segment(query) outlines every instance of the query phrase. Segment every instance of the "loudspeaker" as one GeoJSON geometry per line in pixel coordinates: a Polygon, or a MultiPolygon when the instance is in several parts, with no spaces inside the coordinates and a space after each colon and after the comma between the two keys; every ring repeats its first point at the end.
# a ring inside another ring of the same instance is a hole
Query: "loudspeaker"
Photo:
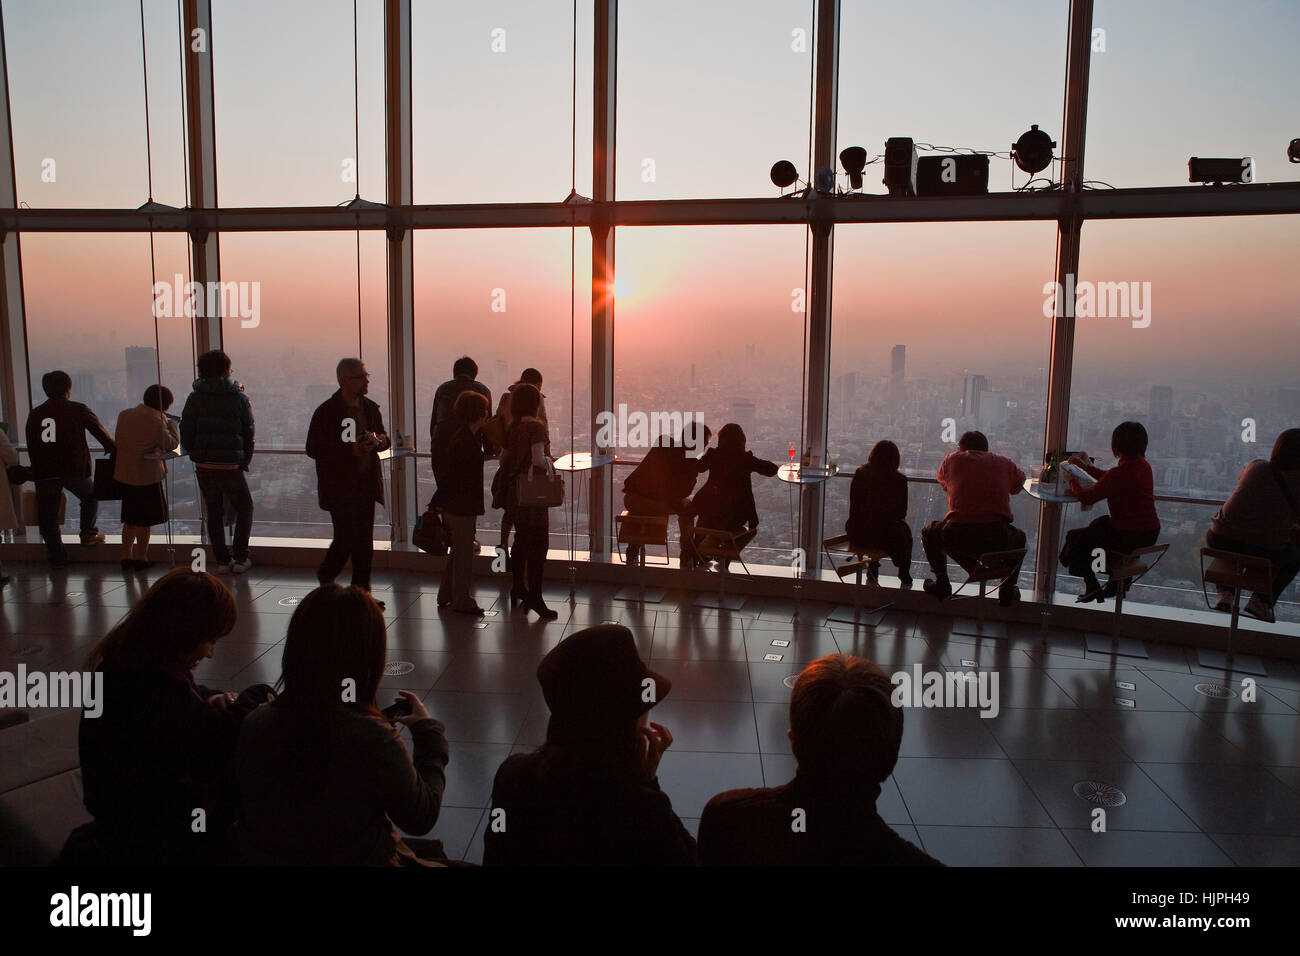
{"type": "Polygon", "coordinates": [[[905,137],[894,137],[886,141],[884,160],[884,182],[891,196],[916,196],[917,154],[913,139],[905,137]]]}
{"type": "Polygon", "coordinates": [[[918,160],[916,178],[916,193],[921,196],[957,196],[984,195],[988,194],[989,156],[980,154],[950,154],[922,157],[918,160]]]}

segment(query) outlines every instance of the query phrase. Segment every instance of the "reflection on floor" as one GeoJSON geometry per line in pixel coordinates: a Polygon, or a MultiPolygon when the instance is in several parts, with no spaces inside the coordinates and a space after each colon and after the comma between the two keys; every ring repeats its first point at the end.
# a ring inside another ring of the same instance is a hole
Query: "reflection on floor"
{"type": "MultiPolygon", "coordinates": [[[[1300,865],[1300,669],[1290,662],[1267,661],[1269,676],[1251,680],[1198,667],[1194,651],[1150,644],[1150,659],[1115,659],[1086,651],[1083,635],[1011,624],[1006,641],[951,634],[949,617],[894,611],[873,629],[825,621],[831,605],[750,598],[736,612],[695,607],[692,593],[670,592],[660,604],[615,601],[616,586],[580,583],[573,603],[562,583],[548,587],[547,600],[561,615],[549,624],[508,610],[506,577],[479,580],[478,601],[494,613],[480,621],[437,610],[432,578],[402,571],[376,581],[375,596],[387,602],[389,660],[412,664],[408,674],[384,680],[381,696],[402,687],[416,692],[446,727],[453,748],[444,808],[434,833],[454,856],[478,861],[493,775],[502,758],[543,741],[548,714],[535,678],[536,663],[563,636],[590,625],[617,620],[633,629],[643,654],[675,682],[672,695],[653,711],[676,738],[661,766],[661,783],[692,830],[707,799],[723,789],[784,783],[795,768],[786,738],[788,678],[806,662],[836,650],[873,658],[887,671],[994,671],[999,677],[1000,707],[997,717],[981,718],[977,709],[908,709],[899,765],[880,798],[880,813],[897,831],[949,865],[1300,865]],[[1094,832],[1095,803],[1076,795],[1076,784],[1099,783],[1123,791],[1124,803],[1106,809],[1106,832],[1094,832]]],[[[14,579],[0,595],[0,669],[71,669],[148,585],[145,577],[88,565],[56,576],[34,565],[7,569],[14,579]]],[[[311,570],[254,568],[248,576],[227,578],[241,611],[238,625],[197,672],[204,683],[228,689],[275,680],[293,601],[315,585],[311,570]]]]}

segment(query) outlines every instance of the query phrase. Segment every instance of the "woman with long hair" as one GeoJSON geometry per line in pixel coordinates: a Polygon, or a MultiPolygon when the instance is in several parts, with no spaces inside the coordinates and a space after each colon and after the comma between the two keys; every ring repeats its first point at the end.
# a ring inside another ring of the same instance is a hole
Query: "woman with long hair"
{"type": "Polygon", "coordinates": [[[402,690],[398,704],[406,713],[387,718],[375,702],[386,658],[384,616],[366,590],[329,584],[308,593],[292,615],[284,648],[278,698],[245,721],[236,756],[236,770],[243,806],[239,829],[239,850],[247,863],[283,865],[394,865],[419,863],[415,851],[393,831],[393,824],[415,834],[430,831],[439,816],[449,750],[441,722],[433,720],[415,695],[402,690]],[[404,724],[412,734],[415,755],[408,753],[395,723],[404,724]]]}
{"type": "Polygon", "coordinates": [[[224,584],[213,575],[178,567],[153,584],[133,609],[91,650],[85,666],[103,685],[96,708],[85,708],[78,733],[85,806],[96,822],[73,833],[65,859],[120,864],[180,864],[205,862],[215,858],[234,811],[231,766],[242,718],[269,697],[269,688],[259,684],[239,695],[219,692],[196,684],[192,671],[202,660],[213,657],[216,642],[231,632],[238,618],[234,599],[224,584]]]}
{"type": "MultiPolygon", "coordinates": [[[[1273,578],[1270,593],[1254,592],[1244,609],[1245,613],[1269,623],[1275,622],[1274,604],[1300,571],[1300,427],[1284,430],[1277,438],[1269,459],[1258,459],[1247,464],[1240,474],[1236,488],[1214,518],[1205,539],[1211,548],[1268,558],[1272,564],[1273,578]]],[[[1219,588],[1217,610],[1231,611],[1233,596],[1231,589],[1219,588]]]]}
{"type": "Polygon", "coordinates": [[[477,603],[472,592],[472,577],[476,518],[484,513],[483,474],[484,457],[480,433],[489,411],[488,400],[476,392],[466,390],[456,398],[451,417],[440,422],[433,431],[431,450],[433,468],[437,487],[431,503],[441,514],[449,533],[450,547],[437,597],[438,607],[450,606],[453,611],[481,616],[486,612],[477,603]]]}
{"type": "MultiPolygon", "coordinates": [[[[850,488],[850,513],[845,526],[845,531],[854,547],[870,550],[885,550],[897,568],[901,587],[905,590],[912,586],[910,569],[913,546],[913,535],[906,521],[908,506],[908,483],[900,470],[901,456],[897,446],[893,441],[883,440],[875,443],[866,462],[856,470],[850,488]]],[[[870,561],[867,570],[868,583],[875,585],[878,580],[880,561],[870,561]]]]}
{"type": "Polygon", "coordinates": [[[545,620],[555,620],[559,614],[544,604],[542,588],[549,535],[548,509],[543,506],[518,504],[516,492],[517,480],[527,473],[546,473],[552,469],[546,424],[537,418],[541,401],[541,392],[533,385],[521,383],[510,389],[511,419],[500,471],[506,502],[506,520],[516,529],[511,558],[512,580],[511,607],[521,604],[545,620]]]}

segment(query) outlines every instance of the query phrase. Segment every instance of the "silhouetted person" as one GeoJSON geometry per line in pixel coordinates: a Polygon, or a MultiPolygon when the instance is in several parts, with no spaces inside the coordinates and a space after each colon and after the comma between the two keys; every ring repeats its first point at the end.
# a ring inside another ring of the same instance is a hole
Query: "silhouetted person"
{"type": "Polygon", "coordinates": [[[440,511],[450,536],[450,553],[446,561],[437,597],[438,607],[450,606],[456,612],[481,615],[485,612],[477,603],[472,592],[473,555],[478,551],[473,547],[476,518],[484,513],[484,458],[480,433],[488,412],[488,400],[474,391],[465,391],[456,398],[452,418],[439,424],[434,434],[431,452],[437,488],[430,505],[440,511]]]}
{"type": "Polygon", "coordinates": [[[691,510],[698,528],[732,532],[758,528],[759,519],[753,494],[751,476],[756,473],[768,477],[776,476],[778,467],[774,462],[760,459],[746,449],[746,436],[739,424],[728,423],[719,430],[717,446],[706,451],[700,462],[700,470],[708,472],[708,479],[691,501],[691,510]]]}
{"type": "Polygon", "coordinates": [[[692,865],[696,859],[696,843],[673,810],[670,799],[658,786],[657,767],[672,738],[666,727],[648,721],[648,711],[671,691],[671,681],[644,666],[631,631],[619,625],[603,625],[582,630],[564,639],[543,658],[536,673],[550,712],[546,741],[536,752],[509,756],[496,772],[484,841],[484,865],[692,865]]]}
{"type": "Polygon", "coordinates": [[[173,401],[171,389],[155,384],[146,389],[141,404],[119,414],[115,432],[117,449],[114,477],[123,487],[121,515],[122,525],[122,553],[121,566],[124,571],[144,571],[154,563],[147,559],[152,526],[168,522],[168,506],[164,484],[167,468],[165,461],[145,456],[174,451],[179,446],[179,434],[176,422],[166,414],[173,401]]]}
{"type": "Polygon", "coordinates": [[[378,454],[391,446],[378,404],[365,397],[370,379],[364,364],[357,358],[344,358],[335,367],[339,389],[315,410],[310,423],[305,453],[316,462],[319,506],[330,513],[334,535],[317,574],[321,584],[332,583],[350,558],[352,565],[352,585],[369,591],[371,584],[375,505],[384,503],[384,479],[378,454]]]}
{"type": "Polygon", "coordinates": [[[1112,434],[1111,449],[1117,460],[1116,466],[1108,470],[1097,469],[1084,455],[1071,456],[1070,462],[1098,480],[1092,487],[1083,488],[1074,476],[1067,474],[1070,490],[1082,505],[1090,505],[1103,500],[1107,501],[1109,514],[1096,518],[1087,527],[1070,530],[1066,535],[1059,559],[1070,573],[1084,579],[1084,593],[1076,599],[1081,602],[1115,596],[1118,587],[1112,579],[1103,590],[1093,569],[1094,549],[1125,554],[1156,543],[1160,529],[1154,494],[1154,481],[1151,468],[1144,456],[1148,443],[1147,431],[1139,422],[1127,421],[1117,425],[1112,434]]]}
{"type": "Polygon", "coordinates": [[[95,822],[72,833],[64,852],[64,862],[118,865],[167,865],[212,862],[220,852],[222,840],[234,818],[233,759],[242,718],[269,697],[270,688],[259,684],[238,695],[200,686],[193,677],[194,667],[213,655],[216,642],[232,631],[238,617],[234,599],[218,578],[186,567],[172,570],[155,582],[131,611],[91,650],[85,668],[103,675],[103,697],[97,718],[84,711],[80,724],[79,747],[85,806],[95,822]],[[202,809],[204,828],[196,831],[196,810],[202,809]]]}
{"type": "Polygon", "coordinates": [[[540,392],[531,385],[521,384],[511,390],[512,420],[501,462],[502,482],[507,501],[506,518],[516,531],[511,557],[512,580],[511,607],[520,604],[547,620],[554,620],[559,615],[545,605],[542,590],[549,535],[548,508],[538,505],[520,504],[517,499],[517,480],[525,474],[543,475],[552,471],[546,425],[535,417],[540,401],[540,392]]]}
{"type": "Polygon", "coordinates": [[[478,367],[474,360],[468,356],[462,356],[453,363],[453,378],[440,384],[435,392],[429,428],[431,442],[439,422],[452,419],[454,404],[457,398],[463,391],[475,391],[487,400],[489,409],[493,403],[490,388],[476,380],[478,367]]]}
{"type": "MultiPolygon", "coordinates": [[[[924,590],[942,599],[951,595],[952,590],[947,571],[946,555],[951,555],[957,563],[969,572],[981,554],[1025,548],[1026,534],[1013,526],[1010,497],[1022,490],[1025,475],[1011,459],[990,452],[987,438],[979,431],[970,431],[960,437],[957,452],[947,455],[937,471],[938,482],[947,494],[949,510],[944,520],[929,522],[922,531],[922,546],[935,578],[924,583],[924,590]]],[[[1005,606],[1018,602],[1021,596],[1016,585],[1021,561],[999,593],[999,603],[1005,606]]]]}
{"type": "MultiPolygon", "coordinates": [[[[537,369],[530,367],[524,369],[519,379],[502,394],[496,410],[497,426],[500,432],[500,440],[495,442],[484,433],[483,443],[485,451],[491,453],[491,445],[498,444],[504,447],[504,437],[508,432],[512,419],[511,411],[512,393],[517,386],[525,384],[533,386],[538,390],[539,398],[538,409],[535,417],[545,426],[550,427],[545,405],[545,395],[541,392],[543,377],[537,369]]],[[[501,484],[505,481],[500,465],[493,479],[492,490],[492,507],[497,508],[505,508],[505,492],[501,484]]],[[[512,527],[508,515],[503,513],[499,542],[501,549],[508,552],[512,527]]]]}
{"type": "MultiPolygon", "coordinates": [[[[908,506],[908,486],[906,478],[899,470],[901,459],[898,447],[891,441],[884,440],[874,444],[866,462],[856,470],[850,488],[850,511],[844,530],[855,548],[886,551],[897,568],[902,589],[909,589],[912,583],[910,568],[913,545],[912,531],[906,521],[908,506]]],[[[867,571],[868,583],[878,583],[879,561],[870,561],[867,571]]]]}
{"type": "MultiPolygon", "coordinates": [[[[1293,428],[1282,432],[1276,440],[1269,460],[1257,459],[1247,464],[1240,475],[1235,489],[1214,517],[1205,539],[1210,547],[1249,555],[1266,557],[1272,562],[1273,578],[1271,594],[1253,593],[1244,610],[1250,615],[1270,623],[1275,621],[1273,606],[1300,570],[1300,429],[1293,428]]],[[[1231,590],[1219,588],[1217,610],[1230,610],[1233,597],[1231,590]]]]}
{"type": "Polygon", "coordinates": [[[899,754],[903,729],[903,710],[892,703],[893,684],[877,665],[864,659],[834,653],[811,663],[801,673],[791,693],[788,734],[797,763],[795,778],[781,787],[732,790],[713,797],[705,807],[699,825],[700,859],[706,865],[758,866],[829,865],[938,866],[942,864],[892,830],[880,817],[876,807],[882,784],[892,774],[899,754]]]}
{"type": "Polygon", "coordinates": [[[198,374],[181,416],[180,433],[182,449],[193,461],[200,491],[204,499],[209,537],[219,572],[244,573],[253,565],[248,553],[254,507],[245,476],[254,450],[254,420],[250,402],[238,382],[230,378],[231,364],[230,357],[218,349],[199,355],[197,362],[198,374]],[[225,502],[228,498],[236,513],[234,537],[231,547],[227,547],[225,525],[225,502]]]}
{"type": "MultiPolygon", "coordinates": [[[[688,569],[699,563],[690,538],[692,522],[690,500],[712,432],[701,423],[691,422],[684,429],[680,441],[668,436],[661,437],[659,444],[648,449],[640,464],[628,475],[623,484],[624,506],[630,515],[651,516],[677,516],[681,546],[681,568],[688,569]]],[[[632,565],[639,560],[643,545],[629,544],[627,550],[627,562],[632,565]]]]}
{"type": "Polygon", "coordinates": [[[239,828],[239,849],[246,862],[259,865],[393,865],[418,863],[416,851],[392,827],[423,834],[433,829],[440,813],[449,751],[442,724],[431,718],[415,693],[396,692],[410,707],[409,715],[394,718],[410,730],[415,754],[409,754],[398,730],[379,710],[376,699],[385,664],[385,622],[377,605],[365,590],[328,584],[308,594],[292,615],[284,647],[280,694],[273,703],[250,716],[241,734],[235,763],[243,805],[239,828]]]}
{"type": "Polygon", "coordinates": [[[80,540],[83,545],[99,544],[105,540],[96,527],[98,503],[95,497],[91,457],[85,434],[91,433],[110,454],[115,451],[115,444],[91,409],[84,404],[70,400],[72,385],[71,377],[65,371],[57,370],[44,374],[41,384],[48,400],[33,409],[27,420],[25,431],[37,501],[39,527],[51,565],[58,568],[67,566],[68,555],[62,541],[59,517],[61,494],[65,488],[80,500],[80,540]]]}

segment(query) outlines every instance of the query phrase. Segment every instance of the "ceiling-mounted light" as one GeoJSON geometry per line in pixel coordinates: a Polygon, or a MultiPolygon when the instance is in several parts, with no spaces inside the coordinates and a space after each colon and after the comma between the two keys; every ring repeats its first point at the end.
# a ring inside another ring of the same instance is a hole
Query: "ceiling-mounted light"
{"type": "Polygon", "coordinates": [[[1040,130],[1037,124],[1033,124],[1030,130],[1021,135],[1011,149],[1012,157],[1019,168],[1026,173],[1035,174],[1048,167],[1053,159],[1053,150],[1056,144],[1046,132],[1040,130]]]}
{"type": "Polygon", "coordinates": [[[798,181],[798,172],[794,164],[788,161],[782,160],[771,166],[770,177],[774,185],[781,189],[787,188],[798,181]]]}
{"type": "Polygon", "coordinates": [[[1300,138],[1291,140],[1287,152],[1289,162],[1294,163],[1300,163],[1300,138]]]}
{"type": "Polygon", "coordinates": [[[861,189],[863,185],[863,172],[866,162],[867,152],[865,148],[858,146],[850,146],[840,152],[839,157],[841,164],[848,175],[851,189],[861,189]]]}

